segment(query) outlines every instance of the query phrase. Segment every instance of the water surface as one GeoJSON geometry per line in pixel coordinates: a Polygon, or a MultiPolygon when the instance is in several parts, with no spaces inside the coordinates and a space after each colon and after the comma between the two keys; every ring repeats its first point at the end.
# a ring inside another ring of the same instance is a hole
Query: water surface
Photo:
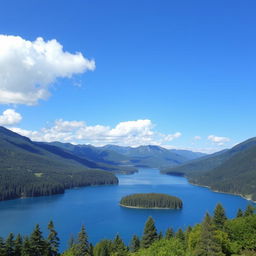
{"type": "Polygon", "coordinates": [[[46,236],[47,232],[47,224],[52,218],[62,242],[61,247],[64,249],[69,238],[70,234],[76,235],[84,223],[90,240],[93,244],[104,238],[112,239],[118,232],[127,244],[133,234],[141,235],[145,222],[149,216],[154,217],[158,231],[164,231],[169,227],[176,229],[180,227],[184,229],[188,226],[201,222],[206,211],[212,213],[215,207],[218,202],[222,203],[226,210],[228,217],[235,217],[238,208],[244,209],[249,202],[241,197],[232,195],[213,192],[209,189],[189,184],[186,178],[177,176],[165,175],[160,174],[158,170],[152,169],[141,169],[138,173],[131,175],[119,175],[119,185],[86,187],[77,189],[67,190],[65,194],[47,197],[20,199],[8,201],[0,202],[0,236],[6,237],[11,232],[25,234],[29,234],[32,230],[35,224],[39,223],[46,236]],[[119,206],[119,200],[124,196],[133,193],[150,193],[148,192],[165,193],[176,196],[182,199],[183,203],[183,210],[151,210],[123,208],[119,206]]]}

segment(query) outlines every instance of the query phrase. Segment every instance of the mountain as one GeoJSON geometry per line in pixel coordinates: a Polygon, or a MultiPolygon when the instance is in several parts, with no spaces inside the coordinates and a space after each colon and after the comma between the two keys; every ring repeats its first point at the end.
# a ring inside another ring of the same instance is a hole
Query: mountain
{"type": "Polygon", "coordinates": [[[129,159],[131,165],[138,167],[146,167],[159,168],[167,166],[176,166],[184,163],[190,160],[201,156],[206,154],[189,151],[183,150],[169,150],[155,145],[151,145],[135,147],[124,147],[113,145],[107,145],[102,148],[104,149],[114,151],[125,156],[129,159]]]}
{"type": "Polygon", "coordinates": [[[80,158],[54,146],[50,147],[40,143],[34,142],[27,138],[11,131],[3,127],[0,127],[0,200],[10,199],[22,197],[33,196],[48,195],[60,193],[64,193],[65,189],[80,186],[102,184],[117,184],[118,180],[112,173],[99,170],[102,169],[100,164],[89,160],[80,158]]]}
{"type": "Polygon", "coordinates": [[[254,137],[241,143],[230,149],[226,150],[204,157],[203,157],[180,166],[176,168],[170,168],[162,170],[163,173],[171,174],[174,173],[182,173],[186,175],[190,182],[200,185],[207,186],[214,190],[229,193],[239,194],[249,199],[256,200],[256,137],[254,137]]]}
{"type": "Polygon", "coordinates": [[[210,187],[214,190],[236,194],[240,194],[249,199],[256,200],[256,145],[253,146],[242,151],[238,152],[225,162],[214,169],[205,173],[202,175],[195,174],[190,177],[191,182],[202,185],[205,185],[210,187]]]}
{"type": "Polygon", "coordinates": [[[166,173],[168,174],[175,173],[179,173],[189,175],[189,174],[194,172],[201,173],[209,171],[219,166],[236,154],[240,152],[242,152],[251,147],[255,145],[256,145],[256,137],[245,141],[239,144],[228,150],[227,149],[213,154],[204,156],[193,160],[181,165],[176,167],[162,168],[162,173],[166,173]]]}

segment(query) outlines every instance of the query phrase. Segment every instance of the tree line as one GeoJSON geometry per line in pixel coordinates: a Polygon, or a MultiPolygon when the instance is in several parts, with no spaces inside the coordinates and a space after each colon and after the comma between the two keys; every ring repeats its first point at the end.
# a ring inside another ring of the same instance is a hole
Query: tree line
{"type": "Polygon", "coordinates": [[[90,243],[84,225],[81,229],[76,238],[71,237],[69,243],[68,249],[61,254],[59,250],[60,241],[52,220],[48,225],[48,236],[44,238],[39,226],[37,224],[30,236],[23,237],[19,234],[15,237],[11,232],[6,239],[0,238],[0,256],[97,256],[192,256],[256,256],[256,217],[253,206],[249,205],[244,212],[240,208],[235,219],[227,219],[224,209],[221,204],[217,204],[212,217],[207,212],[202,223],[189,227],[185,230],[179,229],[175,232],[172,228],[167,228],[165,235],[157,231],[153,218],[149,217],[145,224],[143,234],[140,239],[136,234],[131,239],[129,246],[125,245],[121,237],[117,234],[113,240],[103,239],[94,246],[90,243]]]}
{"type": "Polygon", "coordinates": [[[177,209],[181,209],[182,207],[182,202],[179,198],[165,194],[153,193],[145,193],[143,194],[134,194],[123,197],[120,201],[120,205],[129,207],[148,208],[160,208],[177,209]]]}

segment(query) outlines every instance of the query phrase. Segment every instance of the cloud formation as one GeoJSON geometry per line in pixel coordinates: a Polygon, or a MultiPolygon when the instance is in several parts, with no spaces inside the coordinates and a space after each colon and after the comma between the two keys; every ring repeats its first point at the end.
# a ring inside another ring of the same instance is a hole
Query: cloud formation
{"type": "Polygon", "coordinates": [[[215,143],[220,146],[224,145],[224,143],[228,142],[231,140],[227,137],[221,137],[213,135],[209,135],[208,138],[208,140],[213,141],[211,142],[215,143]]]}
{"type": "Polygon", "coordinates": [[[22,120],[22,116],[14,110],[12,109],[9,109],[5,110],[2,114],[1,116],[0,114],[0,125],[3,126],[10,126],[14,125],[18,123],[22,120]]]}
{"type": "Polygon", "coordinates": [[[108,126],[99,125],[91,126],[82,121],[68,121],[59,119],[50,127],[41,129],[38,131],[25,130],[20,128],[12,128],[13,131],[28,137],[36,141],[44,141],[49,142],[53,141],[70,142],[78,144],[91,144],[97,146],[102,146],[108,144],[112,144],[126,146],[134,146],[154,144],[155,145],[161,145],[164,143],[180,137],[181,133],[177,132],[173,134],[162,134],[154,131],[152,121],[147,119],[132,121],[121,122],[112,128],[108,126]]]}
{"type": "Polygon", "coordinates": [[[63,51],[63,46],[54,39],[49,41],[44,41],[44,39],[40,37],[33,41],[29,41],[17,36],[0,35],[0,104],[8,104],[10,103],[32,105],[36,104],[39,100],[48,98],[50,94],[49,90],[49,86],[56,81],[57,78],[70,78],[75,74],[79,74],[89,70],[95,70],[95,64],[94,60],[88,60],[79,52],[74,54],[63,51]]]}
{"type": "Polygon", "coordinates": [[[194,136],[194,140],[196,140],[197,141],[202,139],[201,136],[194,136]]]}

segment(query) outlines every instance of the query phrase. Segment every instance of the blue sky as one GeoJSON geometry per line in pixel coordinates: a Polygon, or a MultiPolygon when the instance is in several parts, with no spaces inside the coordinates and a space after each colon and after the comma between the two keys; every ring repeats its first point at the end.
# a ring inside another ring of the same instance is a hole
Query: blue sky
{"type": "Polygon", "coordinates": [[[77,0],[71,1],[33,0],[19,1],[9,0],[0,2],[0,32],[3,36],[4,44],[14,42],[16,50],[0,51],[0,124],[38,140],[57,140],[100,145],[111,143],[123,145],[156,144],[168,147],[183,148],[211,152],[231,146],[255,135],[256,34],[256,19],[255,14],[256,4],[254,0],[242,1],[234,0],[194,1],[184,0],[176,1],[136,0],[122,1],[118,0],[102,1],[77,0]],[[43,37],[42,45],[53,39],[74,57],[64,68],[64,54],[59,55],[61,69],[41,63],[34,53],[24,51],[24,47],[17,48],[17,35],[22,40],[33,44],[38,37],[43,37]],[[22,75],[19,68],[27,55],[37,69],[22,75]],[[47,74],[52,73],[52,78],[41,84],[43,77],[33,80],[35,70],[40,71],[41,66],[47,74]],[[29,95],[31,88],[37,90],[40,86],[51,95],[42,99],[34,94],[29,95]],[[89,63],[74,64],[78,57],[79,51],[89,63]],[[7,73],[11,75],[11,82],[1,87],[2,79],[6,79],[7,73]],[[23,97],[22,101],[14,97],[18,91],[23,97]],[[94,59],[96,68],[92,67],[94,59]],[[17,54],[15,59],[12,54],[17,54]]]}

